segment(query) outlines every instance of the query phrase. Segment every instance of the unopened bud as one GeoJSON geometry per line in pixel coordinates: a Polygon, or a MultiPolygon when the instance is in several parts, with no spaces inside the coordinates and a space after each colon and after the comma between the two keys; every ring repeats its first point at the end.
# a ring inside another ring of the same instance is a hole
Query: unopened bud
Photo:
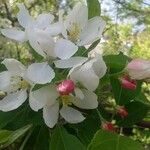
{"type": "Polygon", "coordinates": [[[117,108],[117,114],[123,118],[124,118],[128,116],[128,113],[127,109],[123,106],[121,106],[117,108]]]}
{"type": "Polygon", "coordinates": [[[114,131],[112,132],[116,131],[116,129],[112,123],[110,122],[106,122],[102,123],[102,129],[109,131],[114,131]]]}
{"type": "Polygon", "coordinates": [[[75,85],[73,81],[71,80],[64,80],[64,81],[60,83],[57,87],[57,89],[61,96],[62,95],[68,95],[74,91],[75,87],[75,85]]]}

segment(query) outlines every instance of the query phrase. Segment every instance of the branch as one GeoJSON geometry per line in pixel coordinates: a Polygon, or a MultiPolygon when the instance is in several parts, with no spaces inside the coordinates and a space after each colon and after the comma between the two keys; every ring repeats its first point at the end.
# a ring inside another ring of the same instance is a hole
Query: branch
{"type": "Polygon", "coordinates": [[[148,14],[150,13],[150,11],[146,11],[134,8],[129,7],[127,3],[126,2],[122,2],[118,0],[113,0],[114,2],[119,4],[123,6],[121,7],[125,7],[123,8],[134,11],[139,13],[148,14]]]}
{"type": "Polygon", "coordinates": [[[12,17],[11,13],[6,3],[4,3],[5,8],[7,17],[12,23],[12,26],[14,26],[16,19],[12,17]]]}
{"type": "Polygon", "coordinates": [[[146,121],[142,121],[139,123],[136,124],[141,127],[148,128],[150,129],[150,122],[146,121]]]}

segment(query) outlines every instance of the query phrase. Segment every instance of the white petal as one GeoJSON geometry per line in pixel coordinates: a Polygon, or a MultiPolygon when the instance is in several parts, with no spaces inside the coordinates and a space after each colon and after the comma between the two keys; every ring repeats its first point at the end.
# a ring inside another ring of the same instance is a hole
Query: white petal
{"type": "Polygon", "coordinates": [[[11,76],[9,72],[7,71],[3,71],[5,72],[1,72],[0,75],[0,90],[5,91],[6,91],[6,90],[10,83],[10,78],[11,76]]]}
{"type": "Polygon", "coordinates": [[[90,19],[87,24],[83,31],[82,32],[80,36],[80,42],[78,44],[79,46],[91,44],[95,41],[101,38],[103,30],[104,30],[106,24],[105,21],[104,21],[99,17],[95,17],[91,19],[90,19]]]}
{"type": "Polygon", "coordinates": [[[29,103],[31,108],[35,111],[37,111],[42,108],[48,104],[49,105],[53,105],[56,101],[56,100],[59,95],[56,89],[56,87],[51,85],[52,86],[46,86],[34,91],[31,90],[30,92],[29,103]]]}
{"type": "Polygon", "coordinates": [[[107,68],[107,67],[104,61],[102,56],[101,55],[97,55],[93,60],[94,60],[93,67],[93,69],[98,77],[101,78],[106,74],[107,68]]]}
{"type": "Polygon", "coordinates": [[[23,3],[19,3],[21,4],[18,4],[19,11],[17,15],[18,20],[21,26],[23,26],[25,28],[30,24],[34,23],[33,22],[33,20],[31,16],[30,16],[28,11],[25,7],[23,3]]]}
{"type": "Polygon", "coordinates": [[[50,83],[51,81],[55,76],[55,74],[53,70],[47,63],[48,62],[44,62],[42,63],[34,63],[29,66],[27,70],[27,77],[33,82],[39,84],[43,84],[50,83]]]}
{"type": "Polygon", "coordinates": [[[61,33],[62,32],[62,28],[63,28],[62,24],[58,22],[52,24],[44,30],[45,32],[52,36],[55,36],[61,33]]]}
{"type": "Polygon", "coordinates": [[[79,111],[67,106],[63,106],[60,111],[61,116],[68,122],[71,123],[77,123],[82,122],[85,118],[79,111]]]}
{"type": "Polygon", "coordinates": [[[80,88],[75,88],[74,92],[75,92],[76,97],[82,99],[80,100],[84,99],[84,95],[82,91],[83,90],[78,89],[80,88]]]}
{"type": "Polygon", "coordinates": [[[66,59],[71,57],[72,56],[77,52],[78,48],[75,44],[68,40],[62,39],[58,40],[57,40],[55,48],[55,52],[57,57],[61,59],[66,59]]]}
{"type": "Polygon", "coordinates": [[[53,38],[48,34],[46,32],[42,30],[36,30],[36,38],[38,39],[36,39],[40,47],[43,51],[43,53],[44,51],[46,55],[52,57],[56,57],[54,50],[54,46],[55,44],[53,38]]]}
{"type": "Polygon", "coordinates": [[[49,13],[45,14],[47,13],[43,14],[45,13],[41,14],[37,17],[36,22],[37,23],[36,26],[41,29],[44,29],[50,25],[51,25],[52,21],[54,20],[54,16],[51,14],[49,13]]]}
{"type": "Polygon", "coordinates": [[[59,111],[59,103],[57,102],[53,105],[49,106],[45,106],[43,109],[43,117],[45,122],[48,127],[53,128],[57,122],[58,121],[59,111]]]}
{"type": "Polygon", "coordinates": [[[74,68],[74,70],[71,70],[70,74],[70,78],[73,80],[78,81],[80,83],[86,88],[91,91],[94,91],[97,87],[99,83],[99,79],[97,75],[95,73],[92,68],[88,68],[88,67],[85,63],[84,65],[80,67],[74,68]]]}
{"type": "Polygon", "coordinates": [[[7,96],[0,101],[0,110],[5,111],[5,112],[10,111],[16,109],[24,103],[27,98],[27,93],[24,89],[24,91],[19,91],[15,93],[7,95],[7,96]]]}
{"type": "Polygon", "coordinates": [[[14,28],[10,29],[2,29],[1,32],[3,35],[9,38],[20,42],[24,42],[28,40],[27,39],[26,35],[24,31],[18,30],[14,28]]]}
{"type": "Polygon", "coordinates": [[[85,57],[71,57],[71,58],[63,60],[60,60],[54,61],[55,66],[58,68],[71,68],[78,65],[83,63],[89,59],[85,57]]]}
{"type": "Polygon", "coordinates": [[[67,15],[65,25],[68,30],[70,30],[71,27],[73,27],[71,26],[75,24],[82,30],[86,24],[88,20],[88,10],[86,6],[79,3],[77,4],[76,4],[72,11],[69,13],[68,12],[68,17],[67,15]]]}
{"type": "Polygon", "coordinates": [[[27,31],[26,30],[28,36],[29,42],[32,48],[39,54],[45,58],[46,56],[46,54],[45,54],[43,49],[41,47],[38,41],[39,37],[38,30],[30,28],[28,28],[27,31]]]}
{"type": "Polygon", "coordinates": [[[80,99],[78,98],[73,102],[74,104],[75,105],[80,108],[85,109],[94,109],[98,107],[97,95],[94,93],[90,91],[83,89],[82,91],[84,95],[84,99],[80,99]]]}
{"type": "Polygon", "coordinates": [[[2,62],[6,67],[11,74],[14,75],[22,76],[23,77],[26,70],[26,68],[22,63],[15,59],[11,58],[9,59],[4,59],[2,62]]]}

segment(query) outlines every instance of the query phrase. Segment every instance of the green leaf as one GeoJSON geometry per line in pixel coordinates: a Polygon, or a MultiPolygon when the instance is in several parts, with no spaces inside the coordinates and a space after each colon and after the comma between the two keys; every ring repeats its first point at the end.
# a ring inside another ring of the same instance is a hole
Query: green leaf
{"type": "Polygon", "coordinates": [[[141,102],[135,101],[133,102],[132,102],[128,104],[125,106],[128,111],[128,116],[122,119],[118,117],[116,118],[116,122],[119,126],[124,127],[129,127],[135,124],[136,123],[140,122],[146,115],[148,111],[150,108],[150,106],[147,105],[141,102]]]}
{"type": "Polygon", "coordinates": [[[1,146],[1,148],[4,148],[10,145],[11,144],[26,133],[32,126],[31,125],[27,125],[27,126],[21,128],[17,130],[12,132],[10,135],[9,133],[7,139],[1,146]]]}
{"type": "Polygon", "coordinates": [[[99,116],[98,116],[96,111],[94,110],[93,109],[92,113],[90,112],[91,114],[88,114],[86,118],[83,122],[79,123],[80,124],[70,125],[70,127],[71,127],[75,130],[77,135],[83,144],[86,146],[89,144],[95,133],[99,130],[100,126],[100,123],[99,116]]]}
{"type": "Polygon", "coordinates": [[[0,144],[7,142],[8,138],[12,133],[13,131],[4,130],[0,130],[0,144]]]}
{"type": "Polygon", "coordinates": [[[141,144],[127,137],[119,135],[119,134],[114,133],[106,131],[100,130],[95,134],[95,135],[88,148],[88,150],[144,150],[144,149],[141,144]]]}
{"type": "Polygon", "coordinates": [[[124,105],[128,103],[132,100],[137,96],[138,96],[141,91],[141,87],[142,85],[141,81],[137,81],[137,88],[135,90],[131,90],[123,88],[120,83],[120,81],[116,78],[112,78],[114,77],[110,78],[112,90],[114,95],[115,100],[118,105],[124,105]]]}
{"type": "Polygon", "coordinates": [[[101,12],[100,4],[98,0],[87,0],[88,8],[88,17],[89,19],[95,17],[96,16],[100,16],[101,12]]]}
{"type": "Polygon", "coordinates": [[[61,150],[59,149],[64,150],[86,150],[85,148],[79,140],[74,136],[68,133],[67,132],[63,127],[56,127],[54,131],[53,132],[51,139],[50,146],[50,150],[61,150]]]}
{"type": "Polygon", "coordinates": [[[50,133],[49,135],[49,130],[47,126],[43,126],[39,127],[39,126],[35,128],[29,136],[30,136],[27,140],[27,142],[19,149],[22,150],[26,150],[30,149],[35,150],[49,150],[49,142],[50,136],[49,138],[50,133]]]}

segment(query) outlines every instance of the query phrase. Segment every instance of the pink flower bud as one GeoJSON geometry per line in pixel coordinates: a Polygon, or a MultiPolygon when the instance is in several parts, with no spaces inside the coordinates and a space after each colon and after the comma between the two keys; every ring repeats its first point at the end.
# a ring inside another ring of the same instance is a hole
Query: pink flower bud
{"type": "Polygon", "coordinates": [[[73,81],[71,80],[64,80],[64,81],[60,83],[57,87],[57,89],[61,96],[62,95],[68,95],[74,91],[75,87],[75,85],[73,81]]]}
{"type": "Polygon", "coordinates": [[[132,79],[131,79],[127,76],[123,76],[125,77],[122,77],[119,79],[123,88],[131,90],[135,90],[137,85],[136,81],[132,79]]]}
{"type": "Polygon", "coordinates": [[[150,61],[146,60],[139,59],[135,59],[133,60],[128,64],[126,68],[129,74],[132,79],[141,80],[146,78],[150,78],[150,61]]]}
{"type": "Polygon", "coordinates": [[[106,122],[102,123],[102,129],[109,131],[111,131],[115,132],[116,130],[116,129],[112,123],[110,122],[106,122]]]}
{"type": "Polygon", "coordinates": [[[124,118],[128,116],[128,113],[127,109],[123,106],[121,106],[117,108],[117,114],[123,118],[124,118]]]}

